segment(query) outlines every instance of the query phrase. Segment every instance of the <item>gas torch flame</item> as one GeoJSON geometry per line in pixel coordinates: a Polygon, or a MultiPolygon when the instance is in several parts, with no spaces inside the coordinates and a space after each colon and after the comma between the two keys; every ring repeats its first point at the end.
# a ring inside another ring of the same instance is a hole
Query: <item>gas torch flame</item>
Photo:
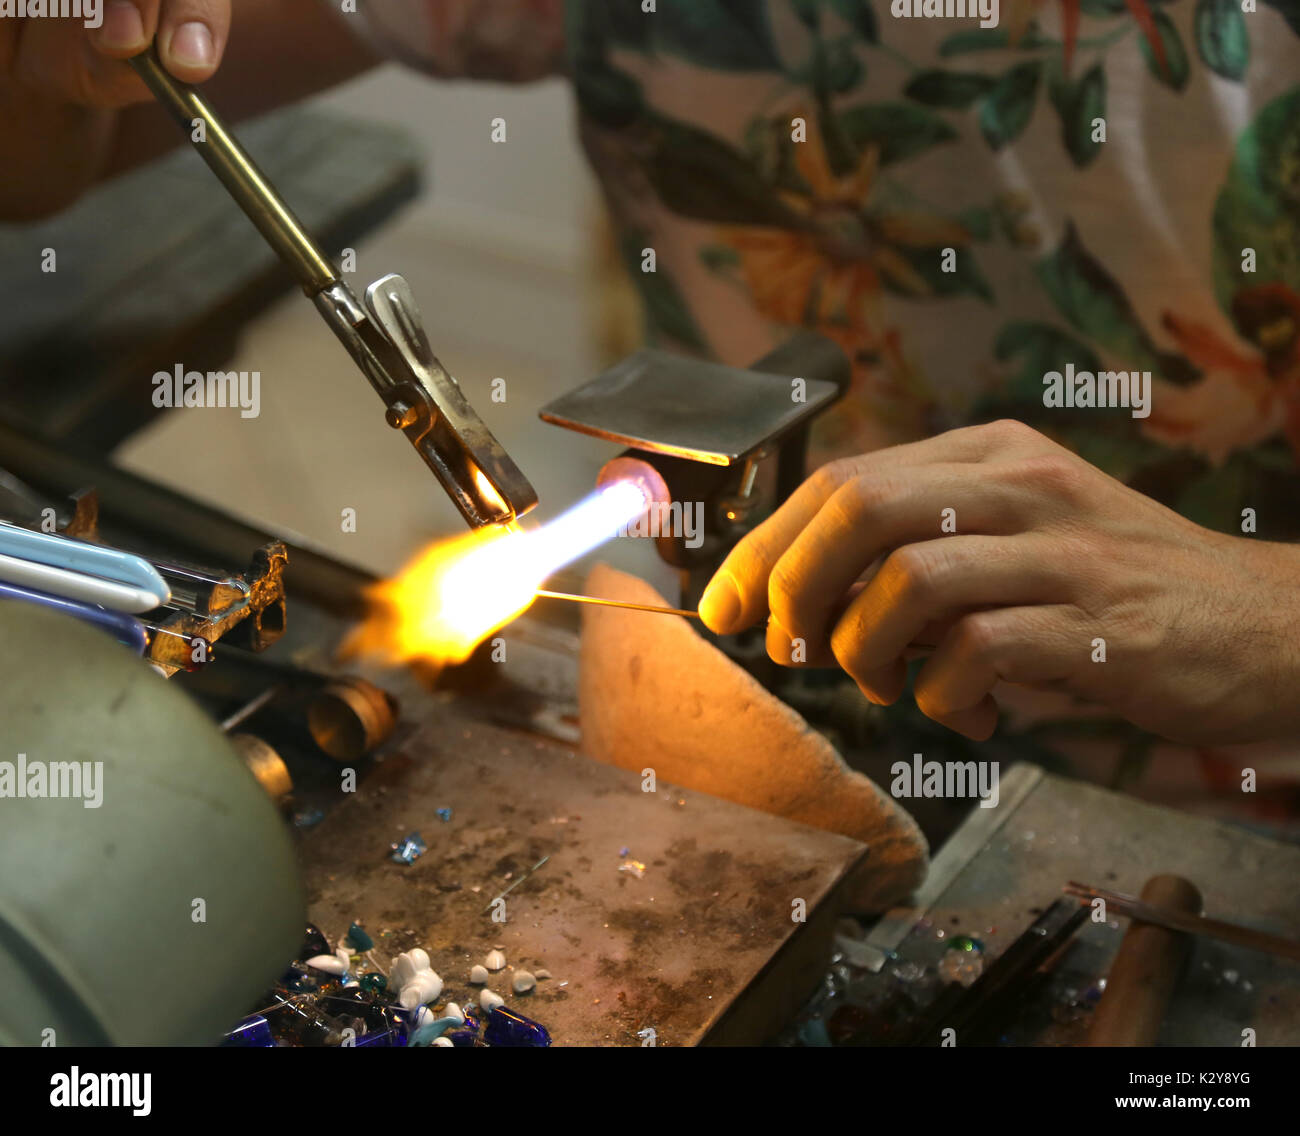
{"type": "Polygon", "coordinates": [[[464,662],[484,639],[522,614],[536,598],[536,592],[552,573],[603,543],[640,517],[648,505],[644,491],[629,482],[619,482],[604,488],[540,528],[525,531],[514,524],[491,526],[432,544],[416,556],[397,576],[376,586],[370,591],[371,613],[341,648],[344,656],[364,655],[389,664],[421,661],[441,666],[464,662]]]}

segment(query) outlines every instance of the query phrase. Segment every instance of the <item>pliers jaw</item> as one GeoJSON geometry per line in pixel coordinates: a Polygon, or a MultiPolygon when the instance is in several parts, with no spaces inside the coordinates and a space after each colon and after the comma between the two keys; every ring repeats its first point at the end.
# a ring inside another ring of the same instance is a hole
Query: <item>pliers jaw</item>
{"type": "Polygon", "coordinates": [[[392,273],[377,280],[366,290],[364,308],[341,279],[313,297],[318,309],[383,400],[389,425],[405,434],[471,527],[512,523],[538,504],[535,490],[471,406],[458,384],[433,354],[412,291],[403,277],[392,273]]]}

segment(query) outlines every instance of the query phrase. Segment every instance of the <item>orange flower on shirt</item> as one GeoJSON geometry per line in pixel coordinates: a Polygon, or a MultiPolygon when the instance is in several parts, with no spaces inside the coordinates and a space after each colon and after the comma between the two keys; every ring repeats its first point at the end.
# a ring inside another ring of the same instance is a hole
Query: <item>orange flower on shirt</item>
{"type": "Polygon", "coordinates": [[[808,128],[807,140],[793,144],[795,164],[809,192],[778,191],[783,202],[800,221],[799,227],[723,226],[720,239],[738,254],[741,273],[759,311],[768,319],[786,326],[810,326],[837,342],[854,363],[855,386],[870,397],[850,400],[858,408],[843,413],[866,413],[867,403],[909,436],[919,436],[930,399],[922,376],[907,362],[899,329],[885,325],[881,301],[885,285],[921,298],[934,292],[906,257],[905,250],[946,248],[967,246],[971,236],[962,224],[928,212],[869,203],[878,173],[879,147],[867,146],[854,169],[844,176],[835,175],[814,116],[804,115],[808,128]]]}
{"type": "Polygon", "coordinates": [[[1300,294],[1279,282],[1246,289],[1236,295],[1232,304],[1234,322],[1251,344],[1250,350],[1228,342],[1204,325],[1166,312],[1162,322],[1188,359],[1204,373],[1194,384],[1183,386],[1161,383],[1153,393],[1151,414],[1142,427],[1147,435],[1165,444],[1183,446],[1203,455],[1215,466],[1222,465],[1233,451],[1258,445],[1282,433],[1300,459],[1300,294]]]}

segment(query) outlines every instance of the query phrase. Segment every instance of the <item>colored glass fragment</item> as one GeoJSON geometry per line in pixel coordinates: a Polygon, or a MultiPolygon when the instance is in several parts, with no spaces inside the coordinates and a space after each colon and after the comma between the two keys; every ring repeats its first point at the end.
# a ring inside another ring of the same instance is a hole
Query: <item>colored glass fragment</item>
{"type": "Polygon", "coordinates": [[[395,862],[409,865],[427,851],[427,846],[418,832],[412,832],[399,842],[391,846],[393,850],[390,857],[395,862]]]}
{"type": "Polygon", "coordinates": [[[511,1047],[549,1047],[551,1043],[550,1035],[542,1025],[505,1007],[495,1007],[489,1012],[485,1038],[489,1045],[511,1047]]]}

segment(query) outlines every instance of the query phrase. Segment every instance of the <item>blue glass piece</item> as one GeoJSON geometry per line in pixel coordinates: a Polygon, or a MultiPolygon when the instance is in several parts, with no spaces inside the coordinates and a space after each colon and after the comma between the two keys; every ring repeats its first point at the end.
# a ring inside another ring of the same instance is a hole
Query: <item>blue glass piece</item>
{"type": "Polygon", "coordinates": [[[436,810],[436,814],[441,821],[445,823],[450,822],[454,811],[449,807],[441,807],[436,810]]]}
{"type": "Polygon", "coordinates": [[[270,1024],[264,1016],[259,1014],[248,1017],[227,1033],[220,1044],[224,1047],[274,1047],[276,1043],[271,1031],[270,1024]]]}
{"type": "Polygon", "coordinates": [[[452,1042],[454,1047],[475,1047],[484,1045],[474,1030],[456,1030],[445,1034],[452,1042]]]}
{"type": "Polygon", "coordinates": [[[427,850],[427,846],[418,832],[412,832],[401,841],[391,846],[393,850],[390,858],[395,862],[409,865],[427,850]]]}
{"type": "Polygon", "coordinates": [[[550,1047],[551,1039],[549,1033],[541,1024],[503,1007],[495,1007],[489,1012],[485,1038],[489,1045],[508,1047],[550,1047]]]}
{"type": "Polygon", "coordinates": [[[359,981],[360,988],[368,993],[383,993],[387,987],[387,978],[383,974],[372,972],[361,974],[359,981]]]}
{"type": "Polygon", "coordinates": [[[319,987],[319,983],[311,975],[307,967],[298,963],[292,963],[280,978],[279,985],[289,991],[296,993],[308,993],[316,991],[319,987]]]}
{"type": "Polygon", "coordinates": [[[293,822],[296,827],[303,828],[310,828],[320,823],[324,818],[324,812],[317,808],[310,808],[294,813],[293,822]]]}
{"type": "Polygon", "coordinates": [[[354,921],[349,928],[345,942],[359,952],[369,951],[374,948],[374,941],[362,927],[354,921]]]}

